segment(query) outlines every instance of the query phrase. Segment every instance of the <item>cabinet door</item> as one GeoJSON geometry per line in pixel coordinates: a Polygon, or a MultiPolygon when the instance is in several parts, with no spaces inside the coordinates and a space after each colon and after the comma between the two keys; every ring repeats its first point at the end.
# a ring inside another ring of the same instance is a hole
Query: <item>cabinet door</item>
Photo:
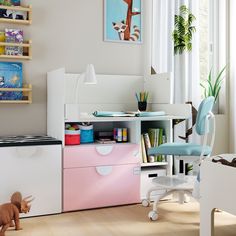
{"type": "Polygon", "coordinates": [[[136,164],[128,164],[130,165],[108,166],[104,166],[81,168],[68,169],[64,169],[64,202],[63,211],[71,211],[81,209],[85,209],[101,207],[108,206],[120,205],[125,204],[136,203],[140,202],[140,167],[136,164]]]}
{"type": "Polygon", "coordinates": [[[61,145],[48,145],[46,146],[36,146],[8,147],[0,148],[0,171],[1,175],[0,182],[0,199],[1,203],[10,201],[11,194],[16,191],[20,191],[24,197],[31,195],[36,198],[32,203],[31,211],[26,215],[22,215],[22,217],[57,213],[61,212],[61,160],[61,145]]]}

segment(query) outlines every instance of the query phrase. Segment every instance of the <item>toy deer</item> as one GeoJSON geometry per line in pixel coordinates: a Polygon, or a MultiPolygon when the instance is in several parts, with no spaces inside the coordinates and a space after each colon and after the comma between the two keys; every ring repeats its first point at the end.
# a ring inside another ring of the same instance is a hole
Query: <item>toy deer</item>
{"type": "Polygon", "coordinates": [[[15,230],[21,230],[19,219],[19,213],[25,213],[25,214],[29,212],[31,207],[30,203],[34,200],[31,195],[25,198],[23,200],[20,192],[15,192],[11,197],[11,202],[0,205],[0,228],[1,228],[0,232],[0,236],[5,236],[5,232],[8,228],[9,227],[14,227],[15,225],[15,230]]]}

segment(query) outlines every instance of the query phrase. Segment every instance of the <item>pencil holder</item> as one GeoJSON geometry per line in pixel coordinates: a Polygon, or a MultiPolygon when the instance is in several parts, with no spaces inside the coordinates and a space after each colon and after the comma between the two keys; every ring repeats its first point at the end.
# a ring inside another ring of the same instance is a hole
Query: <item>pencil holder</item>
{"type": "Polygon", "coordinates": [[[141,111],[146,111],[147,106],[147,102],[138,102],[138,110],[141,111]]]}

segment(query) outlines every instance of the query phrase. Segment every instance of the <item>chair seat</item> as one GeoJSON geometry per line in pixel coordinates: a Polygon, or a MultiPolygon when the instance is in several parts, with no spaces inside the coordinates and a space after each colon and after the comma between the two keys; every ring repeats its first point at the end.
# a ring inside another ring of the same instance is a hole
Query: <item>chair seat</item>
{"type": "Polygon", "coordinates": [[[148,151],[148,155],[154,155],[158,154],[163,155],[170,155],[189,156],[200,156],[203,149],[204,148],[204,155],[208,155],[211,153],[211,149],[210,146],[206,146],[204,147],[200,145],[199,144],[189,143],[166,143],[157,147],[151,148],[148,151]]]}
{"type": "Polygon", "coordinates": [[[175,176],[160,176],[153,179],[152,182],[156,185],[163,189],[174,190],[172,189],[179,190],[193,190],[195,181],[197,177],[195,176],[179,176],[173,175],[175,176]]]}

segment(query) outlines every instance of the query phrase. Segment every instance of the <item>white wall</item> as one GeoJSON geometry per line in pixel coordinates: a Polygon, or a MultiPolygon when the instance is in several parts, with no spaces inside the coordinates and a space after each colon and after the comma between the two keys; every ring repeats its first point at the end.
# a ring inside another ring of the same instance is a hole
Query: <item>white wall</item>
{"type": "Polygon", "coordinates": [[[59,0],[51,0],[47,1],[37,0],[22,1],[22,3],[33,5],[33,22],[31,26],[11,25],[6,25],[2,24],[1,29],[5,27],[23,28],[26,39],[32,39],[33,43],[33,60],[29,61],[23,62],[24,69],[25,81],[33,85],[33,105],[10,105],[0,104],[0,135],[29,134],[46,134],[46,72],[61,67],[65,67],[68,72],[78,73],[84,71],[87,63],[93,63],[97,73],[104,74],[125,74],[142,75],[144,66],[143,59],[144,44],[128,44],[103,42],[103,0],[69,0],[65,1],[59,0]]]}

